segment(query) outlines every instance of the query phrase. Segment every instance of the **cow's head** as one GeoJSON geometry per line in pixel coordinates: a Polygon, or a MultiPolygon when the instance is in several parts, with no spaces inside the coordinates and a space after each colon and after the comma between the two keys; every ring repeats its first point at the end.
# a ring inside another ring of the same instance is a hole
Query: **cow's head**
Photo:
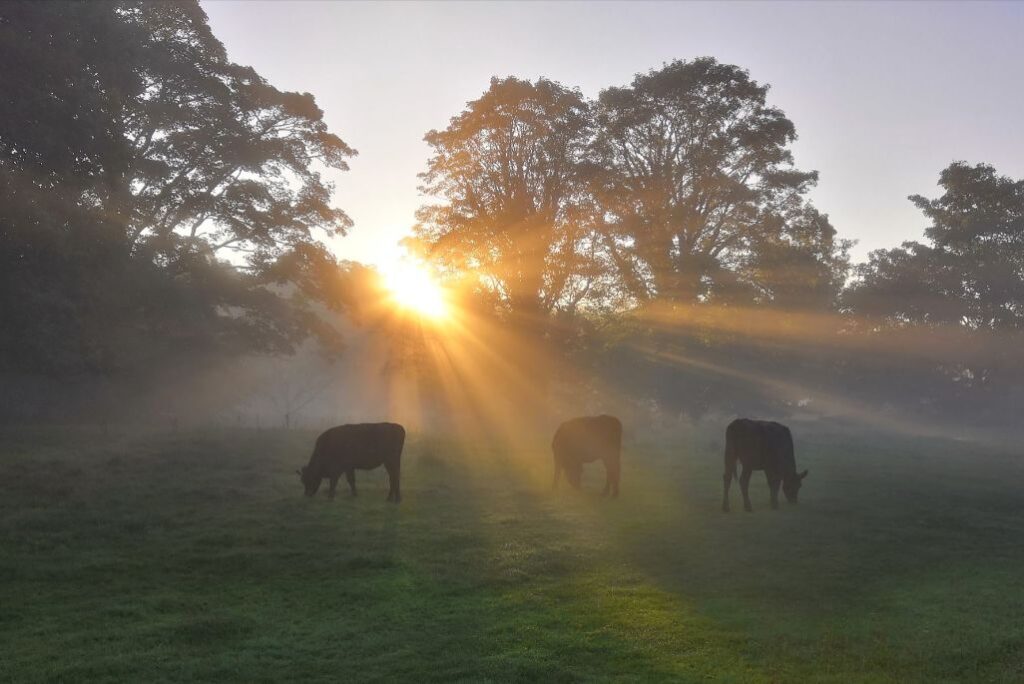
{"type": "Polygon", "coordinates": [[[305,489],[305,495],[310,497],[316,494],[322,481],[322,478],[314,476],[307,466],[303,466],[300,470],[296,470],[305,489]]]}
{"type": "Polygon", "coordinates": [[[798,503],[798,494],[801,487],[803,479],[807,477],[809,471],[805,470],[803,472],[796,474],[791,478],[784,481],[782,487],[785,497],[790,504],[794,504],[798,503]]]}

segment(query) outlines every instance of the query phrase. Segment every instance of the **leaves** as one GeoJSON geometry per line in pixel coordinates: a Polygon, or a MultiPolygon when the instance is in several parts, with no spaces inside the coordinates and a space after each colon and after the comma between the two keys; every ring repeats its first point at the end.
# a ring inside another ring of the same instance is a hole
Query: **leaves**
{"type": "Polygon", "coordinates": [[[595,103],[587,103],[579,93],[547,80],[492,79],[490,88],[441,131],[430,131],[425,138],[434,151],[423,177],[423,193],[441,201],[421,207],[412,246],[452,270],[478,272],[483,289],[496,292],[511,310],[538,314],[638,303],[656,298],[682,302],[742,300],[830,306],[847,276],[849,243],[837,239],[828,219],[803,200],[818,174],[793,169],[790,148],[796,130],[780,110],[765,105],[766,87],[752,81],[744,70],[706,58],[690,62],[677,61],[636,77],[630,87],[606,88],[595,103]],[[800,272],[795,279],[785,270],[792,265],[800,272]]]}
{"type": "Polygon", "coordinates": [[[933,201],[917,194],[910,198],[933,223],[925,232],[932,244],[906,243],[900,248],[872,252],[869,263],[858,269],[859,279],[846,297],[849,307],[865,315],[898,323],[962,325],[975,330],[1007,331],[1024,329],[1024,182],[997,175],[991,166],[955,162],[941,172],[939,184],[944,190],[943,195],[933,201]]]}
{"type": "Polygon", "coordinates": [[[535,317],[565,305],[572,280],[581,275],[580,265],[588,258],[577,211],[583,190],[582,168],[590,127],[589,107],[579,92],[542,78],[533,83],[513,78],[493,79],[487,91],[453,119],[445,131],[429,131],[425,137],[433,152],[420,190],[444,201],[421,208],[413,238],[408,244],[446,268],[476,272],[481,289],[496,291],[512,312],[535,317]]]}
{"type": "Polygon", "coordinates": [[[766,267],[792,246],[793,259],[810,259],[819,276],[813,286],[835,296],[848,265],[842,243],[835,243],[833,228],[801,198],[817,180],[817,173],[794,170],[789,145],[796,139],[795,128],[780,110],[765,105],[767,88],[751,80],[745,70],[706,57],[689,62],[674,61],[657,70],[636,76],[631,86],[603,90],[596,106],[596,136],[591,149],[599,164],[593,191],[625,283],[640,301],[656,298],[685,302],[730,298],[745,290],[748,298],[771,302],[776,296],[772,283],[786,277],[784,271],[774,272],[766,267]],[[775,256],[762,255],[759,250],[770,247],[775,256]]]}
{"type": "Polygon", "coordinates": [[[331,203],[333,187],[321,177],[325,169],[345,170],[354,150],[328,130],[312,94],[278,91],[251,68],[231,63],[197,2],[125,2],[10,2],[0,7],[0,143],[0,300],[8,329],[0,338],[5,366],[58,373],[138,369],[167,358],[250,352],[287,352],[312,333],[335,350],[338,336],[318,317],[310,297],[327,294],[336,264],[319,241],[345,233],[352,220],[331,203]],[[315,258],[288,258],[295,254],[316,254],[315,258]]]}

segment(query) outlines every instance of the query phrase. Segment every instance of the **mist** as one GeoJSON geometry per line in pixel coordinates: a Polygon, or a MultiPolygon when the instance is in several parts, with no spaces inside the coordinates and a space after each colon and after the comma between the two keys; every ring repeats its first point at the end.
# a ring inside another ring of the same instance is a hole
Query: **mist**
{"type": "MultiPolygon", "coordinates": [[[[862,167],[859,182],[805,164],[866,141],[861,127],[807,123],[827,95],[814,81],[795,86],[770,58],[738,47],[740,33],[705,39],[707,55],[676,54],[622,71],[623,43],[581,72],[572,68],[619,8],[605,3],[388,6],[211,4],[137,1],[0,3],[0,507],[0,678],[15,681],[881,681],[1017,681],[1024,644],[1021,622],[1020,407],[1024,397],[1024,180],[981,139],[992,133],[967,96],[954,137],[882,82],[876,62],[848,52],[862,26],[927,18],[927,6],[785,4],[791,23],[757,40],[821,41],[814,17],[851,17],[834,42],[844,67],[806,72],[876,84],[857,104],[888,112],[887,135],[912,128],[942,160],[912,189],[880,169],[862,167]],[[392,65],[410,61],[407,45],[355,67],[328,51],[315,69],[281,57],[296,36],[349,38],[415,30],[435,42],[418,70],[460,49],[459,61],[431,74],[432,96],[419,98],[392,65]],[[897,200],[904,207],[886,245],[860,219],[897,200]],[[344,99],[323,78],[326,67],[374,76],[344,99]],[[417,155],[416,207],[380,169],[402,179],[410,155],[417,155]],[[560,40],[516,61],[523,29],[560,40]],[[400,89],[403,105],[387,105],[391,147],[380,144],[382,107],[400,89]],[[254,67],[240,61],[249,39],[265,47],[254,67]],[[348,12],[363,23],[338,27],[326,20],[348,12]],[[467,41],[446,42],[452,16],[467,41]],[[491,73],[489,54],[512,55],[491,73]]],[[[636,21],[655,38],[704,6],[644,4],[636,21]]],[[[970,22],[1002,37],[1021,15],[989,8],[970,22]]],[[[765,7],[736,3],[724,15],[747,33],[765,7]]],[[[965,92],[1004,96],[988,71],[965,92]]],[[[957,28],[977,60],[985,36],[957,28]]],[[[904,49],[922,50],[936,38],[913,35],[904,49]]],[[[886,153],[908,164],[911,153],[894,143],[886,153]]],[[[1007,106],[1000,131],[1018,125],[1007,106]]]]}

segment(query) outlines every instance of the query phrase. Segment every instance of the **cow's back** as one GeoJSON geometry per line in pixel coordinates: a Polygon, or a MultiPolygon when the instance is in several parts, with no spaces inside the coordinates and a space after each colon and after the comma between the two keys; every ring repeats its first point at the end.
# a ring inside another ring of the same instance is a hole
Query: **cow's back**
{"type": "Polygon", "coordinates": [[[767,422],[765,432],[766,448],[781,469],[785,472],[795,472],[795,459],[792,435],[790,429],[785,425],[775,422],[767,422]]]}
{"type": "Polygon", "coordinates": [[[338,426],[327,430],[318,437],[315,454],[324,466],[340,467],[344,469],[370,469],[399,459],[404,445],[405,431],[401,425],[393,423],[364,423],[338,426]]]}
{"type": "Polygon", "coordinates": [[[770,468],[774,469],[794,464],[792,436],[788,427],[777,422],[741,418],[733,421],[728,425],[726,433],[727,457],[737,458],[748,468],[759,470],[770,468]]]}
{"type": "Polygon", "coordinates": [[[616,455],[621,451],[622,429],[621,422],[616,417],[608,415],[572,418],[559,426],[553,438],[552,447],[555,453],[582,462],[594,461],[607,455],[616,455]]]}

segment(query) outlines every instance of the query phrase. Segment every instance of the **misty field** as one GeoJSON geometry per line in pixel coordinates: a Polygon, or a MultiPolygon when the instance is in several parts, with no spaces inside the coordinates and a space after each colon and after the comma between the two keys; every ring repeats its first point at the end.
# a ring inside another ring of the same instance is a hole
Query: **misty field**
{"type": "Polygon", "coordinates": [[[156,435],[100,435],[97,430],[11,429],[0,432],[0,681],[596,681],[1020,681],[1024,676],[1024,511],[1021,506],[1024,463],[1010,450],[937,440],[796,431],[798,464],[811,470],[799,506],[772,512],[760,473],[751,483],[754,514],[743,514],[735,484],[732,515],[720,512],[721,452],[717,429],[649,442],[630,438],[625,445],[621,500],[600,499],[601,466],[586,470],[583,494],[551,493],[547,441],[516,450],[411,435],[404,459],[401,506],[386,504],[383,472],[360,473],[361,496],[305,499],[293,470],[307,461],[315,433],[215,430],[156,435]]]}

